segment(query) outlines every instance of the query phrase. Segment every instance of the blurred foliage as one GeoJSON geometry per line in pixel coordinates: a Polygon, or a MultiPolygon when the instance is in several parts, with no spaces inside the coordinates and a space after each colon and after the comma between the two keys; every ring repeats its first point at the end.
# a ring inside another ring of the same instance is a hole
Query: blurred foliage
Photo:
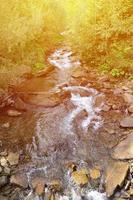
{"type": "Polygon", "coordinates": [[[106,73],[110,74],[115,77],[124,76],[128,74],[130,77],[133,72],[132,60],[133,30],[133,4],[132,0],[107,0],[109,1],[101,0],[85,0],[83,1],[79,0],[73,1],[75,0],[68,0],[69,7],[68,12],[68,21],[70,32],[67,36],[72,43],[75,48],[80,54],[83,60],[86,61],[86,64],[90,70],[92,66],[101,69],[102,73],[106,73]]]}
{"type": "MultiPolygon", "coordinates": [[[[25,72],[29,65],[34,71],[39,70],[46,66],[45,62],[48,53],[62,43],[69,43],[81,57],[88,69],[95,68],[99,69],[103,73],[107,73],[115,77],[123,76],[131,79],[133,71],[132,62],[132,52],[133,30],[133,11],[132,0],[75,0],[28,0],[1,0],[0,7],[0,73],[11,73],[7,76],[12,78],[12,70],[8,70],[14,67],[18,70],[21,66],[21,70],[25,72]]],[[[13,71],[13,78],[15,73],[13,71]]]]}

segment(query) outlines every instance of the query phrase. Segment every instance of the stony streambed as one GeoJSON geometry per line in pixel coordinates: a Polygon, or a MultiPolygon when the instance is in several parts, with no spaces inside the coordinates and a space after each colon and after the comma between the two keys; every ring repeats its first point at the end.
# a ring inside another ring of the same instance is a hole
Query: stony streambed
{"type": "Polygon", "coordinates": [[[6,98],[1,104],[0,127],[0,189],[0,199],[4,200],[32,200],[42,199],[51,200],[102,200],[111,199],[120,200],[133,198],[133,130],[132,132],[133,124],[133,97],[132,82],[127,82],[123,84],[116,84],[115,80],[110,80],[105,76],[99,76],[94,69],[87,71],[82,69],[82,63],[67,46],[57,50],[49,56],[48,61],[50,70],[38,73],[38,75],[26,80],[15,88],[6,98]]]}

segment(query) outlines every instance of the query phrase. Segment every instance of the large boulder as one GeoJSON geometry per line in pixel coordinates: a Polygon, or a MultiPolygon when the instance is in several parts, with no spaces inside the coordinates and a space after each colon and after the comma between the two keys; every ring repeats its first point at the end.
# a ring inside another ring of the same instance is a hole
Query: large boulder
{"type": "Polygon", "coordinates": [[[123,185],[125,179],[127,175],[127,173],[129,168],[128,163],[126,163],[118,161],[111,161],[106,171],[105,184],[106,192],[108,197],[110,197],[114,194],[115,190],[119,187],[121,188],[123,185]]]}
{"type": "Polygon", "coordinates": [[[129,159],[133,159],[133,132],[129,134],[126,139],[122,141],[117,145],[112,154],[112,157],[115,159],[120,159],[118,160],[122,159],[120,160],[129,159]]]}

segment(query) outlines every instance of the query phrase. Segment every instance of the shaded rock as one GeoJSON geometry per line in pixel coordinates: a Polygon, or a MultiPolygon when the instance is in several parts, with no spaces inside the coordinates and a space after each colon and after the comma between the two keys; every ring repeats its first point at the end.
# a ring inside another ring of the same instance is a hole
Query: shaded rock
{"type": "Polygon", "coordinates": [[[9,198],[5,196],[1,195],[0,196],[0,200],[9,200],[9,198]]]}
{"type": "Polygon", "coordinates": [[[132,133],[128,135],[126,139],[119,143],[115,149],[114,150],[112,154],[112,157],[115,159],[124,159],[122,160],[127,159],[133,159],[133,131],[132,133]]]}
{"type": "Polygon", "coordinates": [[[19,153],[16,153],[10,152],[8,156],[7,155],[7,160],[10,164],[11,166],[16,165],[18,164],[19,160],[19,153]]]}
{"type": "Polygon", "coordinates": [[[123,96],[126,103],[131,104],[133,104],[133,95],[132,95],[128,93],[124,93],[124,96],[123,96]]]}
{"type": "Polygon", "coordinates": [[[1,166],[5,167],[8,166],[7,161],[5,157],[2,157],[0,160],[0,162],[1,166]]]}
{"type": "Polygon", "coordinates": [[[128,163],[120,162],[121,161],[116,162],[112,161],[109,165],[106,172],[105,185],[107,196],[110,197],[112,196],[117,188],[118,187],[122,188],[126,175],[127,177],[128,167],[129,169],[128,163]]]}
{"type": "Polygon", "coordinates": [[[8,116],[13,117],[17,117],[21,115],[22,113],[16,110],[8,110],[7,112],[8,116]]]}
{"type": "Polygon", "coordinates": [[[28,179],[26,175],[27,174],[14,174],[16,175],[12,175],[10,179],[10,183],[13,184],[14,184],[26,189],[27,187],[28,189],[28,179]]]}
{"type": "Polygon", "coordinates": [[[133,128],[133,117],[125,117],[125,118],[121,120],[120,125],[121,127],[126,128],[133,128]]]}
{"type": "Polygon", "coordinates": [[[0,165],[0,174],[2,171],[2,167],[0,165]]]}
{"type": "Polygon", "coordinates": [[[4,173],[8,175],[10,175],[11,169],[9,167],[5,167],[4,169],[4,173]]]}
{"type": "Polygon", "coordinates": [[[21,98],[17,98],[15,101],[14,107],[19,110],[24,110],[22,111],[26,110],[26,106],[24,102],[23,102],[21,98]]]}
{"type": "Polygon", "coordinates": [[[100,178],[101,174],[100,175],[100,170],[93,168],[95,169],[90,170],[90,177],[95,180],[96,179],[100,178]]]}
{"type": "Polygon", "coordinates": [[[4,175],[5,176],[0,176],[0,188],[4,186],[8,183],[8,177],[4,175]]]}
{"type": "Polygon", "coordinates": [[[89,180],[87,175],[87,171],[84,169],[80,169],[82,170],[74,171],[72,174],[72,178],[75,183],[79,185],[86,185],[87,184],[89,180]]]}

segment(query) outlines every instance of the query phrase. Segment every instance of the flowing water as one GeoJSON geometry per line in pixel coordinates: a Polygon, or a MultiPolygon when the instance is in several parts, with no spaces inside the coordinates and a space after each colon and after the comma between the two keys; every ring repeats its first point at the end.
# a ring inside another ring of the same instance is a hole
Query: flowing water
{"type": "MultiPolygon", "coordinates": [[[[34,177],[43,177],[47,181],[54,179],[58,179],[62,182],[65,194],[59,197],[60,200],[106,200],[106,194],[98,192],[98,186],[96,191],[90,184],[83,191],[74,184],[68,172],[65,167],[66,164],[72,162],[78,163],[79,168],[88,167],[92,167],[96,165],[103,167],[105,166],[108,160],[108,151],[98,133],[99,133],[103,126],[104,119],[101,113],[102,106],[104,105],[104,94],[89,86],[81,86],[78,81],[73,81],[73,73],[77,70],[79,70],[82,64],[80,62],[73,53],[70,48],[64,46],[63,48],[56,50],[53,54],[49,56],[48,61],[55,69],[45,77],[36,77],[21,84],[17,91],[17,95],[21,97],[28,111],[16,122],[9,118],[12,124],[11,131],[7,133],[9,141],[12,139],[17,146],[25,146],[26,150],[31,155],[31,161],[23,167],[26,171],[29,179],[29,183],[31,183],[34,177]]],[[[33,195],[32,192],[25,198],[28,200],[33,195]]],[[[40,199],[34,196],[34,200],[40,199]]]]}

